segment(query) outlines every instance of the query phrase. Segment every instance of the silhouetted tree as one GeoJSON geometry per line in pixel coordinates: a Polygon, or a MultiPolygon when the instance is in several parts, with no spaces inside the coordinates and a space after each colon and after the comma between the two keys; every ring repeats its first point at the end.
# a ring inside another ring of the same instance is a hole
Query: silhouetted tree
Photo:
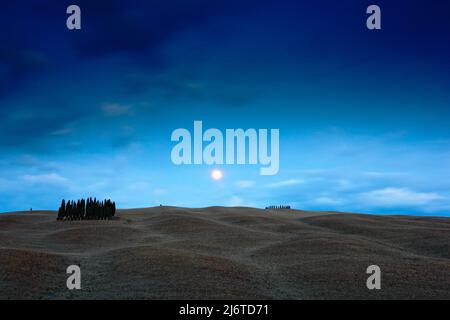
{"type": "Polygon", "coordinates": [[[270,209],[275,210],[281,210],[286,209],[290,210],[291,208],[291,206],[287,205],[288,206],[280,205],[271,205],[273,206],[269,206],[265,207],[266,210],[270,209]]]}
{"type": "Polygon", "coordinates": [[[65,200],[63,199],[60,207],[58,213],[57,220],[61,220],[65,217],[66,213],[66,209],[65,200]]]}
{"type": "Polygon", "coordinates": [[[92,219],[103,220],[110,219],[115,216],[116,210],[116,204],[109,199],[106,199],[100,202],[95,197],[93,201],[92,198],[88,198],[87,200],[83,199],[76,201],[70,200],[66,203],[64,199],[62,200],[61,205],[58,211],[57,219],[58,221],[65,220],[94,220],[92,219]]]}

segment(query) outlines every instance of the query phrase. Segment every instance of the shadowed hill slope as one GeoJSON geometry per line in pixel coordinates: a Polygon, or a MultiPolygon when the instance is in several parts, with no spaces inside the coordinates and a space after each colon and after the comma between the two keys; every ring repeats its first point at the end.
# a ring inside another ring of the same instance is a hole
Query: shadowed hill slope
{"type": "Polygon", "coordinates": [[[379,216],[286,210],[279,211],[248,208],[232,208],[214,207],[198,209],[189,209],[173,207],[158,207],[145,209],[119,210],[117,220],[56,222],[56,212],[13,213],[0,215],[0,299],[116,299],[125,298],[154,299],[235,299],[310,299],[347,298],[368,299],[391,298],[406,299],[427,298],[450,299],[450,219],[400,216],[379,216]],[[80,265],[82,273],[82,291],[70,291],[66,289],[66,267],[72,264],[80,265]],[[382,273],[382,290],[370,292],[366,287],[366,268],[373,264],[380,266],[382,273]]]}

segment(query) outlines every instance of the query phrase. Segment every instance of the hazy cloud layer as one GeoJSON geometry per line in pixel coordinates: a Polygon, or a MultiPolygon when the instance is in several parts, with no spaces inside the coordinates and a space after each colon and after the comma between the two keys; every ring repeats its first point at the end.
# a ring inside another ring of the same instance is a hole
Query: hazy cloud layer
{"type": "Polygon", "coordinates": [[[320,1],[157,1],[83,0],[76,2],[82,9],[82,28],[78,33],[65,29],[67,1],[32,0],[1,3],[0,24],[0,211],[32,208],[56,208],[60,199],[91,196],[114,198],[121,208],[166,204],[193,206],[222,205],[268,205],[287,204],[303,209],[353,211],[384,213],[448,214],[450,205],[450,107],[450,54],[449,35],[449,3],[441,2],[431,5],[426,1],[383,2],[383,19],[387,26],[378,33],[370,33],[364,28],[365,6],[356,0],[340,2],[320,1]],[[225,178],[217,183],[210,179],[211,166],[175,166],[170,162],[171,132],[177,128],[192,128],[193,120],[202,120],[206,128],[280,128],[280,173],[274,177],[259,176],[259,166],[221,166],[225,178]]]}

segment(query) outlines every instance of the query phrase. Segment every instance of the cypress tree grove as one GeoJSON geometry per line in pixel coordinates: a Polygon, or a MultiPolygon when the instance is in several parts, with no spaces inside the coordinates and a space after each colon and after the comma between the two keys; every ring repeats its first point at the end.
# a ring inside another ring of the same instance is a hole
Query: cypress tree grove
{"type": "Polygon", "coordinates": [[[93,201],[91,197],[86,200],[84,199],[77,200],[76,202],[72,200],[67,201],[67,202],[63,199],[60,207],[58,211],[57,220],[59,221],[82,220],[108,220],[113,218],[116,212],[116,204],[109,199],[100,202],[95,197],[93,201]]]}

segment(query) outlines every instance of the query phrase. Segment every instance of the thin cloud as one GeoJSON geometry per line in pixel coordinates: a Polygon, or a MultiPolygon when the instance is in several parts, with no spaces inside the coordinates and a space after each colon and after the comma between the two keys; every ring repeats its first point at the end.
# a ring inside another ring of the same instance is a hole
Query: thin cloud
{"type": "Polygon", "coordinates": [[[343,201],[340,199],[336,199],[328,197],[320,197],[316,199],[313,201],[317,204],[324,205],[337,205],[342,204],[343,201]]]}
{"type": "Polygon", "coordinates": [[[284,187],[301,184],[305,181],[297,179],[296,179],[288,179],[290,180],[285,180],[265,185],[270,188],[277,188],[284,187]]]}
{"type": "Polygon", "coordinates": [[[254,186],[255,184],[255,182],[250,180],[241,180],[243,181],[238,181],[236,182],[236,186],[239,188],[250,188],[254,186]]]}
{"type": "Polygon", "coordinates": [[[226,203],[226,206],[235,207],[255,207],[255,204],[251,202],[247,202],[239,196],[233,195],[228,200],[226,203]]]}
{"type": "Polygon", "coordinates": [[[243,205],[243,201],[240,197],[236,196],[232,196],[228,201],[227,205],[233,207],[241,206],[243,205]]]}
{"type": "Polygon", "coordinates": [[[132,115],[133,113],[132,108],[129,106],[118,104],[106,104],[101,107],[101,108],[104,114],[109,117],[116,117],[126,115],[132,115]]]}
{"type": "Polygon", "coordinates": [[[156,189],[152,192],[156,195],[164,195],[168,193],[168,190],[164,189],[156,189]]]}
{"type": "Polygon", "coordinates": [[[416,192],[412,190],[405,188],[386,188],[363,193],[361,195],[362,200],[367,202],[368,204],[378,206],[413,206],[424,205],[434,201],[444,199],[444,197],[436,193],[431,192],[427,193],[423,192],[416,192]]]}
{"type": "Polygon", "coordinates": [[[58,136],[62,136],[67,135],[72,133],[74,131],[70,128],[62,128],[64,129],[57,130],[52,132],[51,135],[58,136]]]}
{"type": "Polygon", "coordinates": [[[23,174],[22,179],[24,182],[33,184],[58,185],[66,184],[70,181],[68,179],[62,176],[55,173],[49,173],[51,174],[31,175],[24,175],[23,174]]]}
{"type": "Polygon", "coordinates": [[[364,172],[364,175],[371,177],[379,178],[394,177],[404,176],[408,175],[407,173],[403,172],[386,172],[370,171],[366,171],[368,172],[364,172]]]}

